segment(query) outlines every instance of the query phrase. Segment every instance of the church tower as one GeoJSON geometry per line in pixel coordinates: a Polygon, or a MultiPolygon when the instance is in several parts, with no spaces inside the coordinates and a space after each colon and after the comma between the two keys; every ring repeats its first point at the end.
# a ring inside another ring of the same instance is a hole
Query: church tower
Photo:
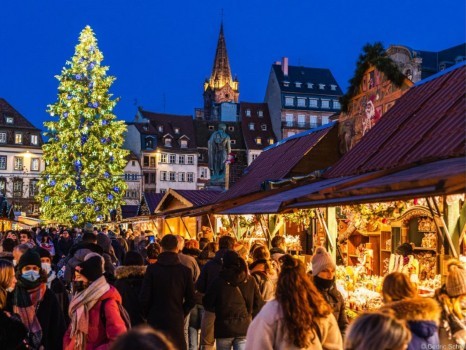
{"type": "Polygon", "coordinates": [[[218,106],[223,103],[227,102],[234,103],[238,103],[239,93],[239,84],[236,78],[234,80],[232,77],[229,61],[227,53],[226,44],[223,29],[223,21],[221,25],[213,67],[211,77],[204,82],[204,91],[203,95],[204,99],[204,118],[208,120],[219,120],[219,111],[218,106]]]}

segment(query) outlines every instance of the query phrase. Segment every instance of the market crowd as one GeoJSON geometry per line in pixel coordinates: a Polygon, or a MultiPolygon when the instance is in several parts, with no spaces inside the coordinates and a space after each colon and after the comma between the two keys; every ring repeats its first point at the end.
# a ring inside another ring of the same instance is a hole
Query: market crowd
{"type": "Polygon", "coordinates": [[[271,241],[271,250],[261,240],[245,243],[224,235],[214,240],[211,232],[205,232],[194,240],[171,234],[158,238],[152,231],[110,230],[106,227],[97,228],[87,223],[83,228],[40,228],[2,233],[0,259],[0,349],[113,349],[163,350],[226,349],[349,349],[356,350],[379,349],[437,349],[450,344],[451,348],[460,349],[466,347],[466,270],[459,261],[449,261],[445,283],[432,298],[420,297],[409,277],[400,272],[389,273],[384,279],[382,293],[384,304],[381,309],[362,313],[354,320],[348,321],[343,297],[335,282],[336,265],[330,254],[322,247],[317,248],[311,260],[313,268],[309,272],[302,261],[286,253],[284,237],[277,236],[271,241]]]}

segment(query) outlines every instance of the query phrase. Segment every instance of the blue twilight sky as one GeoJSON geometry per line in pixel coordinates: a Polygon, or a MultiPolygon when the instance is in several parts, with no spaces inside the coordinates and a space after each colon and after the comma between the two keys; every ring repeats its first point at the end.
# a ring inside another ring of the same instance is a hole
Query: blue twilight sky
{"type": "Polygon", "coordinates": [[[416,49],[436,51],[465,42],[465,0],[379,0],[365,1],[343,0],[200,0],[196,1],[124,0],[2,0],[0,8],[0,95],[37,126],[43,130],[42,122],[51,119],[45,111],[47,104],[56,102],[58,82],[54,77],[74,53],[80,31],[88,24],[93,28],[104,56],[104,64],[110,66],[109,74],[118,77],[111,91],[122,98],[114,112],[120,119],[132,120],[136,112],[135,102],[150,111],[193,115],[193,108],[202,106],[203,82],[211,73],[223,7],[224,29],[232,73],[240,79],[240,101],[257,102],[263,101],[271,64],[285,56],[289,57],[289,65],[330,68],[344,92],[354,72],[356,61],[363,45],[368,42],[382,41],[386,48],[391,44],[403,44],[416,49]]]}

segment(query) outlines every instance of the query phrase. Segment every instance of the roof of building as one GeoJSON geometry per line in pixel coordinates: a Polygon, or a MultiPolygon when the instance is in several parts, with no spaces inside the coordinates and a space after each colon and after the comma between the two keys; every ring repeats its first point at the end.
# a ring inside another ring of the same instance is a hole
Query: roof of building
{"type": "Polygon", "coordinates": [[[222,191],[208,190],[181,190],[169,189],[164,195],[160,201],[155,209],[158,212],[162,212],[166,211],[173,199],[174,199],[182,203],[187,208],[195,208],[200,207],[211,204],[216,202],[222,191]]]}
{"type": "Polygon", "coordinates": [[[144,194],[145,203],[146,203],[149,209],[150,214],[153,214],[156,208],[162,199],[164,195],[163,193],[157,193],[149,192],[145,191],[144,194]]]}
{"type": "Polygon", "coordinates": [[[324,176],[329,177],[339,177],[360,174],[378,170],[384,170],[411,166],[436,160],[466,155],[465,138],[465,124],[466,106],[464,102],[466,90],[466,65],[464,62],[434,76],[419,82],[401,97],[397,102],[361,140],[358,144],[340,159],[324,176]]]}
{"type": "Polygon", "coordinates": [[[223,201],[242,196],[262,190],[264,182],[283,179],[294,175],[292,172],[305,155],[313,149],[330,131],[336,127],[337,123],[331,123],[324,126],[301,133],[282,140],[279,142],[265,149],[251,164],[244,172],[244,174],[235,184],[235,185],[222,195],[218,201],[223,201]]]}
{"type": "Polygon", "coordinates": [[[126,155],[126,159],[129,163],[130,160],[134,160],[139,161],[139,159],[137,155],[132,151],[130,150],[127,156],[126,155]]]}
{"type": "Polygon", "coordinates": [[[123,219],[139,216],[138,215],[140,205],[121,205],[122,220],[123,219]]]}
{"type": "Polygon", "coordinates": [[[326,68],[314,68],[288,65],[288,76],[284,76],[281,64],[273,64],[272,67],[280,84],[280,88],[282,92],[298,93],[302,94],[323,95],[341,96],[343,93],[339,85],[330,70],[326,68]],[[283,86],[282,81],[290,82],[288,86],[283,86]],[[320,89],[319,84],[325,84],[324,89],[320,89]],[[301,83],[301,87],[296,86],[296,82],[301,83]],[[312,83],[312,87],[308,87],[308,83],[312,83]],[[335,90],[332,90],[332,85],[335,86],[335,90]]]}
{"type": "Polygon", "coordinates": [[[187,139],[187,147],[182,148],[185,149],[191,149],[196,148],[196,138],[192,116],[186,115],[181,115],[157,113],[147,111],[140,109],[139,111],[142,117],[148,119],[154,128],[157,136],[158,143],[158,147],[165,148],[164,137],[168,136],[172,136],[171,150],[178,150],[182,149],[181,145],[181,139],[187,139]]]}
{"type": "Polygon", "coordinates": [[[277,138],[274,133],[273,130],[267,103],[255,103],[241,102],[240,107],[240,115],[243,134],[246,147],[249,150],[261,150],[269,146],[277,141],[277,138]],[[250,124],[254,124],[254,130],[251,131],[250,124]],[[259,145],[256,138],[260,138],[261,142],[259,145]],[[258,112],[263,112],[261,117],[258,112]],[[249,115],[248,117],[247,111],[249,111],[249,115]]]}
{"type": "Polygon", "coordinates": [[[154,135],[154,137],[157,133],[157,132],[154,126],[149,123],[145,122],[127,122],[127,125],[132,125],[137,129],[140,134],[145,135],[154,135]]]}
{"type": "Polygon", "coordinates": [[[232,79],[231,71],[227,52],[225,39],[223,29],[223,24],[222,22],[220,29],[216,52],[211,76],[209,80],[211,86],[218,84],[221,88],[227,83],[231,85],[232,79]]]}
{"type": "Polygon", "coordinates": [[[216,121],[194,120],[195,130],[196,134],[197,146],[207,148],[208,146],[208,141],[213,133],[218,130],[218,126],[221,122],[227,126],[226,132],[230,137],[231,140],[234,140],[231,145],[232,150],[237,149],[245,149],[245,145],[243,135],[241,128],[241,124],[238,122],[216,121]]]}

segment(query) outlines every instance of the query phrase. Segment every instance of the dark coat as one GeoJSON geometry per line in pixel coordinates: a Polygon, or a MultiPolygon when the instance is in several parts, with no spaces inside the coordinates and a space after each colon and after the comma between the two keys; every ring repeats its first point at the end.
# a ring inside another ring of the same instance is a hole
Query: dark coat
{"type": "Polygon", "coordinates": [[[199,277],[196,283],[196,288],[198,292],[205,294],[209,287],[218,276],[222,268],[222,260],[223,256],[227,250],[223,249],[218,251],[213,259],[209,261],[204,265],[202,269],[199,277]]]}
{"type": "Polygon", "coordinates": [[[23,324],[18,316],[9,317],[5,312],[0,310],[0,348],[7,350],[13,350],[26,349],[24,341],[27,337],[27,329],[23,324]]]}
{"type": "Polygon", "coordinates": [[[191,270],[185,266],[181,264],[178,254],[173,252],[163,252],[159,255],[156,263],[148,266],[145,275],[140,295],[140,299],[143,312],[147,318],[148,323],[155,328],[162,331],[171,338],[171,339],[179,350],[186,350],[186,344],[184,336],[184,319],[195,305],[194,296],[194,289],[191,270]]]}
{"type": "Polygon", "coordinates": [[[60,258],[68,255],[73,245],[73,239],[70,237],[71,238],[67,239],[62,238],[58,239],[56,246],[56,255],[60,258]]]}
{"type": "Polygon", "coordinates": [[[436,301],[430,298],[424,298],[416,297],[387,304],[382,308],[389,308],[395,311],[396,317],[406,321],[412,335],[412,339],[408,347],[409,350],[427,349],[435,349],[439,348],[439,344],[438,326],[441,315],[441,311],[440,307],[436,301]]]}
{"type": "Polygon", "coordinates": [[[234,269],[223,269],[207,291],[203,299],[205,310],[216,313],[214,328],[214,332],[215,338],[245,337],[249,326],[253,318],[260,310],[263,304],[263,300],[261,296],[257,285],[253,278],[244,272],[238,272],[234,269]]]}
{"type": "Polygon", "coordinates": [[[55,277],[52,281],[50,287],[50,288],[55,295],[63,313],[66,326],[68,326],[68,325],[70,321],[68,313],[69,303],[69,294],[62,281],[59,279],[55,277]]]}
{"type": "Polygon", "coordinates": [[[141,307],[139,298],[146,269],[146,266],[121,266],[116,269],[115,275],[116,279],[114,285],[121,295],[123,301],[122,303],[129,315],[131,320],[131,326],[133,327],[146,322],[141,307]]]}

